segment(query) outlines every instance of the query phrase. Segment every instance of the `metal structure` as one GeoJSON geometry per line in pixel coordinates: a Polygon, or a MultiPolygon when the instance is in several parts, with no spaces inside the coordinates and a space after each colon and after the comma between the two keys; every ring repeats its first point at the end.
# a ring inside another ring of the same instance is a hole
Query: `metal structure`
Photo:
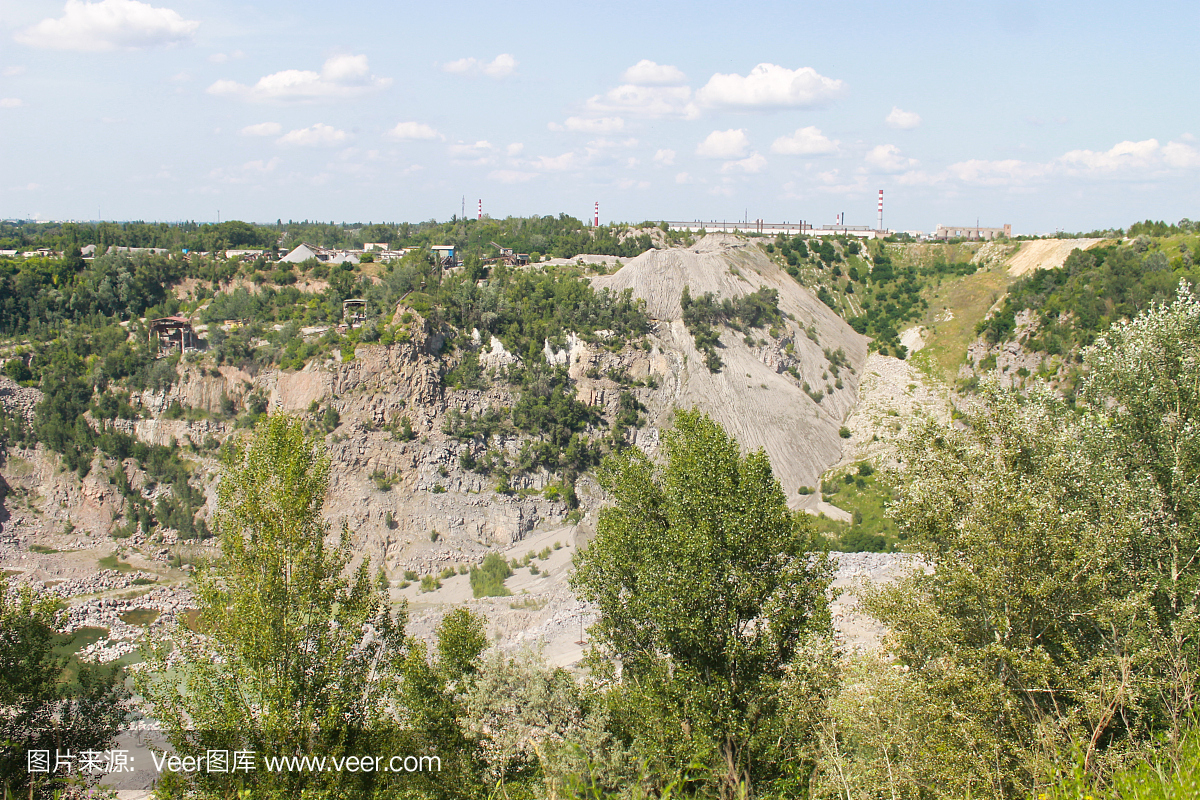
{"type": "Polygon", "coordinates": [[[878,195],[878,213],[877,230],[883,231],[883,190],[879,188],[878,195]]]}
{"type": "Polygon", "coordinates": [[[434,253],[436,263],[439,267],[452,268],[459,266],[455,253],[456,249],[454,245],[435,245],[430,248],[434,253]]]}
{"type": "Polygon", "coordinates": [[[157,319],[149,321],[149,338],[151,342],[158,341],[160,348],[165,345],[168,351],[176,349],[181,353],[188,349],[195,349],[198,341],[192,323],[186,317],[175,316],[157,319]]]}
{"type": "Polygon", "coordinates": [[[343,321],[348,327],[352,329],[356,322],[361,326],[366,320],[366,299],[348,299],[343,301],[343,321]]]}
{"type": "Polygon", "coordinates": [[[529,255],[515,252],[512,248],[507,248],[493,241],[488,242],[499,251],[499,255],[491,258],[483,259],[482,263],[487,264],[504,263],[513,266],[526,266],[529,262],[529,255]]]}

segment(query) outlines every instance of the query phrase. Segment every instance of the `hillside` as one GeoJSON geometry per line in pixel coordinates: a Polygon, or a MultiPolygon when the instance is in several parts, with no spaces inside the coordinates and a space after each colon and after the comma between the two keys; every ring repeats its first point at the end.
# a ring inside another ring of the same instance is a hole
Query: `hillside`
{"type": "MultiPolygon", "coordinates": [[[[394,599],[412,603],[414,631],[430,631],[448,603],[469,601],[489,616],[495,632],[515,642],[537,629],[575,637],[568,622],[583,613],[563,583],[575,546],[589,536],[601,497],[588,473],[611,449],[636,444],[653,453],[674,409],[697,406],[713,415],[749,448],[765,448],[794,508],[814,499],[796,493],[843,457],[839,430],[854,409],[868,342],[776,265],[757,245],[729,236],[711,236],[691,247],[650,250],[586,285],[568,265],[493,273],[474,287],[460,274],[434,292],[399,292],[422,279],[394,269],[368,290],[381,304],[393,284],[399,287],[387,312],[350,331],[292,327],[285,315],[304,304],[304,292],[284,306],[286,292],[248,291],[235,283],[198,307],[207,324],[208,349],[156,358],[142,352],[146,340],[107,328],[106,337],[42,348],[18,341],[12,374],[30,384],[76,353],[111,359],[115,348],[141,360],[131,376],[100,386],[76,384],[0,387],[10,445],[0,473],[9,488],[0,559],[17,582],[54,588],[73,596],[102,593],[84,604],[80,619],[107,620],[103,598],[135,587],[133,581],[176,588],[145,603],[186,603],[187,571],[212,552],[209,534],[221,451],[267,411],[291,412],[325,435],[333,469],[325,512],[334,526],[349,525],[357,554],[384,568],[394,599]],[[776,292],[772,323],[716,326],[722,368],[711,372],[682,319],[680,302],[685,286],[695,296],[737,299],[768,289],[776,292]],[[509,592],[530,592],[530,600],[473,598],[466,571],[493,551],[519,561],[550,548],[540,571],[508,580],[509,592]],[[224,316],[273,315],[276,329],[221,323],[224,316]],[[468,291],[478,293],[479,312],[441,304],[468,291]],[[562,326],[556,329],[545,317],[565,308],[562,326]],[[100,565],[110,567],[106,584],[94,582],[100,565]],[[86,428],[65,420],[75,408],[86,428]]],[[[117,653],[130,647],[102,640],[96,649],[117,653]]]]}
{"type": "Polygon", "coordinates": [[[839,460],[843,442],[837,432],[855,405],[862,366],[867,354],[867,340],[796,282],[755,245],[728,235],[709,235],[692,248],[647,251],[613,275],[593,280],[595,286],[617,290],[632,289],[634,296],[646,300],[647,312],[655,322],[655,333],[671,379],[652,407],[651,420],[662,425],[672,407],[698,407],[710,414],[747,448],[765,448],[779,481],[794,499],[796,487],[813,484],[819,473],[839,460]],[[785,319],[780,325],[744,337],[727,328],[720,332],[720,355],[724,365],[718,373],[709,371],[682,319],[680,298],[686,285],[694,297],[709,292],[719,299],[744,297],[764,287],[778,291],[778,306],[785,319]],[[838,370],[825,353],[842,350],[848,366],[838,370]],[[830,391],[819,401],[814,400],[817,391],[830,391]],[[804,390],[805,383],[817,389],[804,390]]]}

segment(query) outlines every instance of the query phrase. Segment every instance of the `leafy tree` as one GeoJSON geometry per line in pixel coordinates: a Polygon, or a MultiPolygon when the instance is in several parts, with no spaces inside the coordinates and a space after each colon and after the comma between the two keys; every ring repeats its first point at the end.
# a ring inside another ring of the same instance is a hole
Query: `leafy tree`
{"type": "Polygon", "coordinates": [[[399,667],[403,677],[395,697],[407,723],[406,729],[393,739],[395,751],[439,758],[439,771],[415,773],[409,777],[412,796],[424,798],[475,798],[487,795],[482,781],[487,768],[479,747],[481,737],[470,735],[465,700],[476,679],[480,656],[487,644],[483,620],[466,609],[457,609],[447,614],[436,630],[436,657],[431,660],[424,642],[413,638],[408,639],[406,656],[399,667]]]}
{"type": "Polygon", "coordinates": [[[1040,382],[1025,397],[990,386],[962,431],[927,424],[904,446],[905,480],[893,513],[901,529],[935,568],[875,596],[869,606],[892,630],[891,651],[905,667],[919,700],[910,723],[929,746],[916,760],[925,785],[952,796],[984,791],[1000,797],[1023,793],[1053,778],[1061,755],[1078,751],[1085,771],[1101,780],[1109,771],[1140,757],[1161,738],[1176,747],[1200,689],[1197,644],[1200,640],[1200,520],[1197,516],[1200,453],[1193,433],[1200,410],[1200,303],[1185,289],[1176,300],[1115,327],[1086,353],[1083,415],[1077,415],[1040,382]]]}
{"type": "Polygon", "coordinates": [[[57,641],[58,606],[52,598],[35,599],[29,588],[10,592],[6,581],[0,578],[0,779],[7,793],[11,789],[46,797],[63,788],[65,781],[78,777],[95,779],[100,776],[55,770],[55,751],[77,755],[84,750],[102,751],[109,747],[128,708],[123,674],[119,669],[76,664],[77,675],[70,681],[66,672],[67,660],[52,651],[57,641]],[[49,750],[51,771],[43,776],[29,772],[27,757],[28,750],[49,750]]]}
{"type": "MultiPolygon", "coordinates": [[[[319,441],[306,435],[301,420],[276,414],[261,421],[248,445],[232,448],[218,489],[222,557],[200,574],[197,590],[201,638],[179,629],[173,639],[174,653],[162,647],[149,654],[152,670],[141,673],[140,684],[177,753],[202,756],[206,749],[251,750],[265,756],[359,756],[370,732],[390,726],[387,698],[393,693],[402,653],[403,618],[393,617],[365,559],[346,581],[345,573],[351,554],[348,529],[330,544],[330,530],[321,513],[329,478],[329,459],[319,441]]],[[[336,785],[351,789],[375,779],[373,773],[270,772],[261,767],[244,777],[264,789],[295,793],[307,786],[336,785]]],[[[229,777],[197,773],[195,779],[205,784],[229,777]]]]}
{"type": "Polygon", "coordinates": [[[598,668],[606,657],[620,660],[621,676],[610,696],[615,728],[651,770],[659,786],[697,762],[709,771],[700,781],[731,797],[736,791],[800,790],[812,770],[812,713],[829,684],[820,667],[827,662],[832,632],[824,595],[832,572],[826,556],[817,551],[815,534],[803,516],[792,512],[762,450],[740,457],[738,446],[711,418],[696,411],[678,411],[674,428],[665,437],[666,463],[659,468],[637,447],[606,458],[598,477],[615,502],[600,513],[595,541],[577,556],[572,583],[579,595],[599,606],[600,620],[591,628],[598,668]],[[791,703],[801,696],[800,712],[791,703]]]}

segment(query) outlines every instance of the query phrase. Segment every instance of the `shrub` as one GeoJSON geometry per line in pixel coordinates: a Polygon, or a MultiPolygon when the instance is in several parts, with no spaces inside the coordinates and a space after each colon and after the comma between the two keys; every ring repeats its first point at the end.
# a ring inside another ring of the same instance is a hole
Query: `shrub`
{"type": "Polygon", "coordinates": [[[487,596],[506,596],[512,594],[504,585],[504,581],[513,574],[512,568],[502,556],[496,553],[488,553],[481,567],[471,567],[469,574],[470,583],[475,598],[487,596]]]}

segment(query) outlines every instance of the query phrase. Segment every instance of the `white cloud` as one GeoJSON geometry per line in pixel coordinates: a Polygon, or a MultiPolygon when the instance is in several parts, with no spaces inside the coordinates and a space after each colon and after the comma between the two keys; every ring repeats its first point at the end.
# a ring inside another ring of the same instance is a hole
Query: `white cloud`
{"type": "Polygon", "coordinates": [[[451,73],[475,76],[480,75],[496,78],[506,77],[514,72],[518,62],[509,54],[500,54],[489,63],[473,57],[468,57],[456,60],[443,65],[443,71],[451,73]]]}
{"type": "Polygon", "coordinates": [[[1019,187],[1058,177],[1113,179],[1131,178],[1139,180],[1176,171],[1200,168],[1200,151],[1185,142],[1175,140],[1162,146],[1155,138],[1138,142],[1123,141],[1104,151],[1077,149],[1045,162],[1034,162],[1015,159],[993,160],[973,159],[955,163],[936,173],[929,173],[911,168],[916,162],[902,157],[896,149],[889,145],[876,148],[871,154],[878,154],[878,161],[893,168],[888,171],[903,172],[896,179],[898,183],[908,185],[931,185],[949,182],[987,186],[1019,187]]]}
{"type": "Polygon", "coordinates": [[[834,153],[838,152],[838,143],[823,135],[817,127],[813,126],[796,129],[794,135],[778,137],[771,145],[771,152],[786,155],[817,155],[834,153]]]}
{"type": "Polygon", "coordinates": [[[342,143],[348,139],[348,134],[343,131],[322,123],[318,123],[306,128],[294,130],[284,135],[278,140],[280,144],[308,146],[327,146],[342,143]]]}
{"type": "Polygon", "coordinates": [[[507,156],[514,157],[518,155],[524,150],[524,143],[512,143],[507,146],[506,151],[507,156]]]}
{"type": "Polygon", "coordinates": [[[633,137],[619,140],[615,139],[601,138],[587,142],[587,147],[591,150],[596,151],[608,149],[617,149],[621,148],[626,149],[632,148],[638,146],[638,140],[633,137]]]}
{"type": "Polygon", "coordinates": [[[630,179],[624,179],[617,183],[617,187],[623,190],[635,189],[644,190],[650,188],[651,185],[649,181],[630,179]]]}
{"type": "Polygon", "coordinates": [[[256,160],[245,163],[242,167],[246,172],[255,172],[261,174],[272,172],[280,162],[280,158],[276,157],[265,162],[261,160],[256,160]]]}
{"type": "Polygon", "coordinates": [[[512,170],[495,170],[489,173],[488,178],[501,183],[512,184],[526,182],[538,177],[538,173],[512,170]]]}
{"type": "Polygon", "coordinates": [[[692,100],[691,90],[688,86],[668,87],[651,87],[626,84],[614,88],[602,95],[597,95],[589,99],[586,104],[589,111],[598,114],[623,114],[650,118],[673,117],[692,119],[699,117],[699,109],[692,100]]]}
{"type": "Polygon", "coordinates": [[[691,183],[691,178],[688,172],[679,172],[675,177],[675,182],[678,184],[686,184],[691,183]]]}
{"type": "Polygon", "coordinates": [[[1124,141],[1115,145],[1107,151],[1099,152],[1084,149],[1070,151],[1060,157],[1059,161],[1069,168],[1089,172],[1111,172],[1127,168],[1144,169],[1155,166],[1160,156],[1158,140],[1149,139],[1140,142],[1124,141]]]}
{"type": "Polygon", "coordinates": [[[903,130],[909,130],[917,128],[921,123],[921,119],[920,115],[914,112],[904,111],[897,107],[894,107],[885,119],[886,124],[891,128],[903,130]]]}
{"type": "Polygon", "coordinates": [[[228,53],[214,53],[207,58],[209,62],[218,64],[228,62],[226,61],[244,58],[244,53],[239,50],[228,53]]]}
{"type": "Polygon", "coordinates": [[[26,67],[19,65],[15,65],[4,68],[0,74],[4,77],[14,77],[22,75],[26,72],[26,67]]]}
{"type": "Polygon", "coordinates": [[[627,84],[642,86],[676,86],[684,84],[686,80],[684,73],[674,66],[658,64],[648,59],[643,59],[626,70],[622,75],[621,80],[627,84]]]}
{"type": "Polygon", "coordinates": [[[222,168],[215,169],[209,172],[209,177],[222,183],[233,184],[245,184],[259,179],[264,175],[274,171],[280,162],[280,159],[276,157],[264,162],[263,160],[253,160],[236,167],[222,168]]]}
{"type": "Polygon", "coordinates": [[[744,159],[726,162],[722,166],[720,172],[725,173],[737,172],[754,173],[761,172],[765,167],[767,163],[766,159],[761,154],[755,153],[744,159]]]}
{"type": "Polygon", "coordinates": [[[570,117],[561,124],[552,122],[548,124],[548,129],[556,131],[573,131],[593,133],[609,133],[618,132],[624,129],[624,120],[620,117],[608,117],[592,118],[570,117]]]}
{"type": "MultiPolygon", "coordinates": [[[[951,164],[946,171],[950,177],[965,183],[996,186],[1024,182],[1042,177],[1049,171],[1047,165],[1012,159],[990,161],[986,160],[970,160],[951,164]]],[[[939,176],[927,176],[922,173],[910,176],[907,180],[909,184],[939,182],[939,176]]]]}
{"type": "Polygon", "coordinates": [[[281,124],[274,122],[264,122],[247,126],[241,129],[240,134],[248,136],[271,136],[279,134],[281,130],[281,124]]]}
{"type": "Polygon", "coordinates": [[[746,76],[734,74],[714,74],[705,86],[697,92],[696,99],[705,106],[734,108],[773,108],[815,106],[829,101],[843,94],[845,86],[843,81],[822,76],[809,66],[793,70],[777,65],[763,63],[758,65],[746,76]]]}
{"type": "Polygon", "coordinates": [[[914,159],[903,156],[895,145],[878,145],[868,152],[864,160],[869,165],[882,172],[897,173],[910,169],[916,166],[918,162],[914,159]]]}
{"type": "Polygon", "coordinates": [[[18,98],[0,98],[0,108],[16,108],[24,106],[24,102],[18,98]]]}
{"type": "Polygon", "coordinates": [[[1200,154],[1195,147],[1181,142],[1170,142],[1162,148],[1164,160],[1169,166],[1179,168],[1191,168],[1200,167],[1200,154]]]}
{"type": "Polygon", "coordinates": [[[14,36],[18,42],[35,47],[86,52],[103,52],[124,49],[136,49],[185,43],[191,40],[200,22],[185,19],[176,11],[166,8],[157,8],[137,0],[103,0],[93,3],[86,3],[79,0],[67,0],[62,17],[46,19],[14,36]]]}
{"type": "Polygon", "coordinates": [[[541,156],[534,160],[531,165],[538,169],[549,171],[564,171],[577,168],[582,165],[579,157],[574,151],[569,151],[558,156],[551,157],[547,156],[541,156]]]}
{"type": "Polygon", "coordinates": [[[481,165],[491,163],[496,148],[484,139],[471,144],[460,142],[447,147],[453,163],[467,165],[481,165]]]}
{"type": "Polygon", "coordinates": [[[724,159],[737,159],[745,156],[750,144],[744,129],[733,129],[724,131],[713,131],[697,146],[696,154],[702,157],[724,159]]]}
{"type": "Polygon", "coordinates": [[[677,153],[671,149],[659,149],[655,154],[653,159],[655,163],[665,166],[673,165],[677,153]]]}
{"type": "Polygon", "coordinates": [[[370,74],[367,57],[363,55],[336,55],[326,60],[320,73],[308,70],[286,70],[265,76],[251,87],[228,80],[217,81],[206,90],[210,94],[231,96],[250,101],[309,101],[350,98],[376,91],[390,85],[392,79],[376,77],[370,74]]]}
{"type": "Polygon", "coordinates": [[[413,121],[399,123],[388,131],[388,135],[393,138],[403,140],[424,140],[445,139],[443,135],[427,124],[413,121]]]}

